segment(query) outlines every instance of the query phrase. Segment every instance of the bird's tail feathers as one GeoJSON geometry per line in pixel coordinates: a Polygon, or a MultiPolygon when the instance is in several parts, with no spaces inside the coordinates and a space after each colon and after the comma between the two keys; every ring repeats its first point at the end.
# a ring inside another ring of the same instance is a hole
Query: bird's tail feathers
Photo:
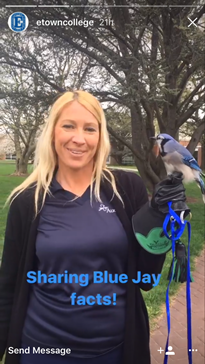
{"type": "Polygon", "coordinates": [[[205,177],[205,173],[204,175],[201,171],[200,175],[201,173],[201,177],[202,175],[204,179],[205,177]]]}
{"type": "Polygon", "coordinates": [[[205,203],[205,184],[200,176],[198,180],[197,178],[196,181],[198,185],[198,186],[201,190],[203,202],[205,203]]]}

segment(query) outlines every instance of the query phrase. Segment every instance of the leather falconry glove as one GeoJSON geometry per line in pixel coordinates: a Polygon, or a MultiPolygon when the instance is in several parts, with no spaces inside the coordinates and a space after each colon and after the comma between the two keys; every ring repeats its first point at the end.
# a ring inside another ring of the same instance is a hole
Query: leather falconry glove
{"type": "MultiPolygon", "coordinates": [[[[174,172],[173,174],[169,175],[162,181],[156,185],[150,202],[147,202],[132,218],[132,224],[134,233],[137,240],[145,250],[153,254],[163,254],[168,252],[172,246],[172,241],[165,236],[163,229],[163,224],[166,216],[169,211],[168,202],[172,202],[171,208],[179,215],[184,211],[183,218],[189,214],[190,210],[186,203],[185,189],[182,182],[182,172],[174,172]]],[[[170,232],[170,226],[169,224],[166,231],[170,232]]]]}
{"type": "Polygon", "coordinates": [[[183,174],[180,172],[173,172],[173,174],[166,176],[168,177],[156,185],[151,201],[151,207],[166,215],[169,211],[168,202],[172,201],[172,209],[177,213],[181,213],[179,212],[185,211],[185,216],[189,215],[190,210],[186,203],[185,189],[182,182],[183,180],[183,174]]]}

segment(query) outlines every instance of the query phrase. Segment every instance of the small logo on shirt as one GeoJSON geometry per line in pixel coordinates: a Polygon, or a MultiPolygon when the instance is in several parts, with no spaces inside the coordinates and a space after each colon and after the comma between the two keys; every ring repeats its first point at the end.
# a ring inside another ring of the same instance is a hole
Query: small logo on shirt
{"type": "Polygon", "coordinates": [[[115,213],[116,212],[115,209],[110,209],[106,206],[104,204],[100,204],[99,210],[97,211],[103,211],[107,213],[115,213]]]}

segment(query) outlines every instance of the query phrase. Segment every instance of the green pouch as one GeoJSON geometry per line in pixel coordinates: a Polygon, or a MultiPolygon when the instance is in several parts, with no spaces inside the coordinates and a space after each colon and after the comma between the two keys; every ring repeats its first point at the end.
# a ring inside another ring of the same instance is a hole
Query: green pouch
{"type": "MultiPolygon", "coordinates": [[[[135,236],[140,245],[147,251],[153,254],[158,255],[166,253],[172,248],[172,241],[166,237],[163,231],[163,224],[166,214],[157,211],[151,207],[149,201],[132,217],[132,225],[135,236]]],[[[169,232],[169,236],[172,231],[169,232]]]]}

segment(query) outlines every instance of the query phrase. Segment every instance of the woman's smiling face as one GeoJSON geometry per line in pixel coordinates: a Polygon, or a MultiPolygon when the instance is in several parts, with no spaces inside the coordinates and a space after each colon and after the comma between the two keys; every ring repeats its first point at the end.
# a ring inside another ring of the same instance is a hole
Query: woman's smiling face
{"type": "Polygon", "coordinates": [[[59,117],[54,129],[54,144],[58,159],[58,166],[64,165],[70,169],[75,170],[83,169],[93,165],[94,159],[98,146],[100,133],[99,128],[99,123],[92,113],[87,110],[87,109],[75,100],[64,107],[59,117]]]}

